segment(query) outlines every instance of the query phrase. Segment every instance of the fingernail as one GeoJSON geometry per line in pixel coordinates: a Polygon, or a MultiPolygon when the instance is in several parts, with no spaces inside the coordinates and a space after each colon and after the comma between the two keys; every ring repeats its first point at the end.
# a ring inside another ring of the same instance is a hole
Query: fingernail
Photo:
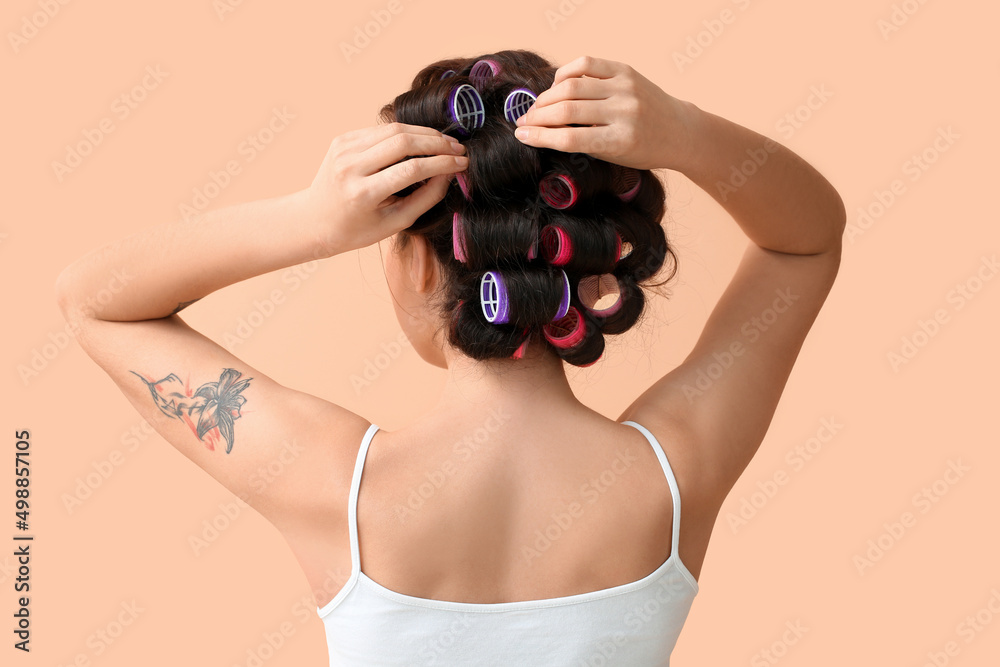
{"type": "Polygon", "coordinates": [[[468,163],[468,158],[461,156],[456,156],[454,159],[457,165],[464,168],[468,163]]]}
{"type": "Polygon", "coordinates": [[[530,135],[530,130],[526,127],[519,127],[515,129],[515,137],[518,139],[523,141],[528,139],[530,135]]]}
{"type": "Polygon", "coordinates": [[[463,144],[457,142],[453,144],[452,149],[456,154],[461,154],[465,152],[466,148],[463,144]]]}

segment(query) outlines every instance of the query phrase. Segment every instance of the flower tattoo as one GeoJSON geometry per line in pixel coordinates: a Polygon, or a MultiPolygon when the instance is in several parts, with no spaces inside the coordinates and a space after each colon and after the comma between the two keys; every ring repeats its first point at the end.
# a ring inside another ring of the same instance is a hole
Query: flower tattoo
{"type": "Polygon", "coordinates": [[[157,407],[167,416],[185,421],[207,448],[213,451],[220,436],[225,441],[227,454],[231,452],[234,441],[234,420],[241,416],[240,409],[247,400],[241,394],[253,378],[238,379],[243,375],[237,370],[225,368],[218,381],[206,383],[194,391],[176,375],[172,373],[159,381],[150,381],[135,371],[130,371],[139,377],[147,386],[157,407]],[[197,422],[192,418],[197,413],[197,422]]]}

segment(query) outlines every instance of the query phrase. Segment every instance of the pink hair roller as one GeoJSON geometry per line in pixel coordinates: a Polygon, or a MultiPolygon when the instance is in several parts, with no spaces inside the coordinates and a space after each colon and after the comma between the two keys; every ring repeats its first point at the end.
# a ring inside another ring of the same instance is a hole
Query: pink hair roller
{"type": "Polygon", "coordinates": [[[546,339],[555,347],[562,349],[568,349],[578,345],[585,337],[585,324],[578,310],[574,307],[570,306],[567,313],[564,317],[543,326],[543,333],[546,339]]]}
{"type": "Polygon", "coordinates": [[[630,168],[623,168],[618,172],[619,176],[616,180],[616,192],[618,196],[622,201],[627,203],[632,201],[640,189],[642,181],[642,174],[637,170],[630,168]]]}
{"type": "Polygon", "coordinates": [[[456,172],[456,180],[463,195],[467,201],[471,200],[470,189],[468,181],[466,176],[464,172],[456,172]]]}
{"type": "Polygon", "coordinates": [[[511,355],[510,359],[521,359],[524,355],[529,341],[528,332],[530,331],[530,327],[525,327],[523,334],[525,338],[515,352],[511,355]]]}
{"type": "Polygon", "coordinates": [[[621,292],[617,278],[612,274],[602,274],[582,277],[578,284],[577,292],[580,302],[594,315],[600,317],[607,317],[617,312],[622,306],[621,292]],[[597,304],[609,296],[615,296],[614,302],[598,308],[597,304]]]}
{"type": "Polygon", "coordinates": [[[556,225],[546,225],[541,231],[541,241],[543,256],[552,264],[556,266],[562,266],[568,263],[572,257],[573,251],[571,242],[567,233],[560,227],[556,225]]]}
{"type": "Polygon", "coordinates": [[[488,59],[483,59],[475,63],[471,69],[469,79],[476,88],[481,90],[488,79],[495,77],[500,73],[501,69],[500,65],[496,61],[488,59]]]}
{"type": "Polygon", "coordinates": [[[545,203],[554,209],[567,209],[576,202],[578,195],[578,190],[570,177],[563,174],[549,174],[543,178],[540,184],[540,194],[545,203]]]}
{"type": "Polygon", "coordinates": [[[453,215],[453,251],[456,260],[463,263],[467,262],[466,243],[464,229],[460,213],[456,212],[453,215]]]}
{"type": "Polygon", "coordinates": [[[537,258],[538,248],[538,239],[537,234],[528,250],[527,255],[527,259],[530,260],[537,258]]]}
{"type": "Polygon", "coordinates": [[[456,307],[452,314],[450,325],[450,335],[453,337],[456,328],[462,315],[462,308],[465,301],[460,299],[458,302],[456,307]]]}
{"type": "Polygon", "coordinates": [[[616,252],[615,261],[619,262],[622,256],[622,240],[619,234],[616,231],[616,252]]]}

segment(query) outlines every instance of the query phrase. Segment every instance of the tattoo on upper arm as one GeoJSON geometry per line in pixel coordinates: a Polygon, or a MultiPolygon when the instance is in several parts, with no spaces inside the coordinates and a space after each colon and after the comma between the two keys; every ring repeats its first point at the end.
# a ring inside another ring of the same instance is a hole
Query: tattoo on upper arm
{"type": "Polygon", "coordinates": [[[171,315],[176,314],[190,305],[200,300],[200,296],[199,298],[184,302],[178,303],[177,307],[169,314],[171,315]]]}
{"type": "Polygon", "coordinates": [[[226,442],[226,454],[231,452],[234,440],[234,420],[241,416],[240,410],[246,400],[242,393],[252,378],[239,379],[242,374],[237,370],[225,368],[218,381],[204,384],[194,391],[173,372],[159,381],[151,381],[134,371],[130,371],[142,380],[147,386],[157,407],[167,416],[185,421],[207,448],[213,450],[220,437],[226,442]]]}

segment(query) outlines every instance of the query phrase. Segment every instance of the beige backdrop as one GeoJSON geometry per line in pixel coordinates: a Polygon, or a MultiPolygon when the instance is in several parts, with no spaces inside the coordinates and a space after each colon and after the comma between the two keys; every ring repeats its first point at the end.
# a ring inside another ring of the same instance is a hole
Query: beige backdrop
{"type": "MultiPolygon", "coordinates": [[[[193,209],[273,196],[307,186],[335,134],[374,123],[378,108],[407,87],[417,68],[439,58],[510,48],[533,48],[560,65],[583,53],[627,62],[672,94],[781,141],[814,165],[841,191],[850,221],[840,277],[802,352],[761,450],[725,503],[705,562],[699,594],[675,652],[675,665],[996,665],[1000,651],[1000,564],[997,412],[998,332],[997,130],[998,6],[987,2],[730,0],[690,3],[584,0],[460,3],[402,0],[337,3],[212,0],[173,2],[10,0],[3,7],[4,150],[0,256],[5,289],[3,411],[0,596],[3,665],[325,665],[324,638],[305,578],[274,528],[154,434],[69,336],[51,294],[58,271],[88,250],[193,209]],[[15,601],[14,431],[32,430],[31,656],[12,649],[15,601]],[[227,180],[217,175],[232,161],[240,172],[227,180]]],[[[280,382],[337,402],[392,431],[432,404],[444,373],[423,363],[399,337],[376,246],[311,265],[268,274],[225,289],[186,310],[185,320],[280,382]]],[[[655,302],[648,324],[616,340],[600,364],[569,372],[583,402],[612,417],[684,357],[733,271],[746,240],[711,197],[671,171],[668,234],[678,248],[681,267],[672,298],[655,302]]]]}

